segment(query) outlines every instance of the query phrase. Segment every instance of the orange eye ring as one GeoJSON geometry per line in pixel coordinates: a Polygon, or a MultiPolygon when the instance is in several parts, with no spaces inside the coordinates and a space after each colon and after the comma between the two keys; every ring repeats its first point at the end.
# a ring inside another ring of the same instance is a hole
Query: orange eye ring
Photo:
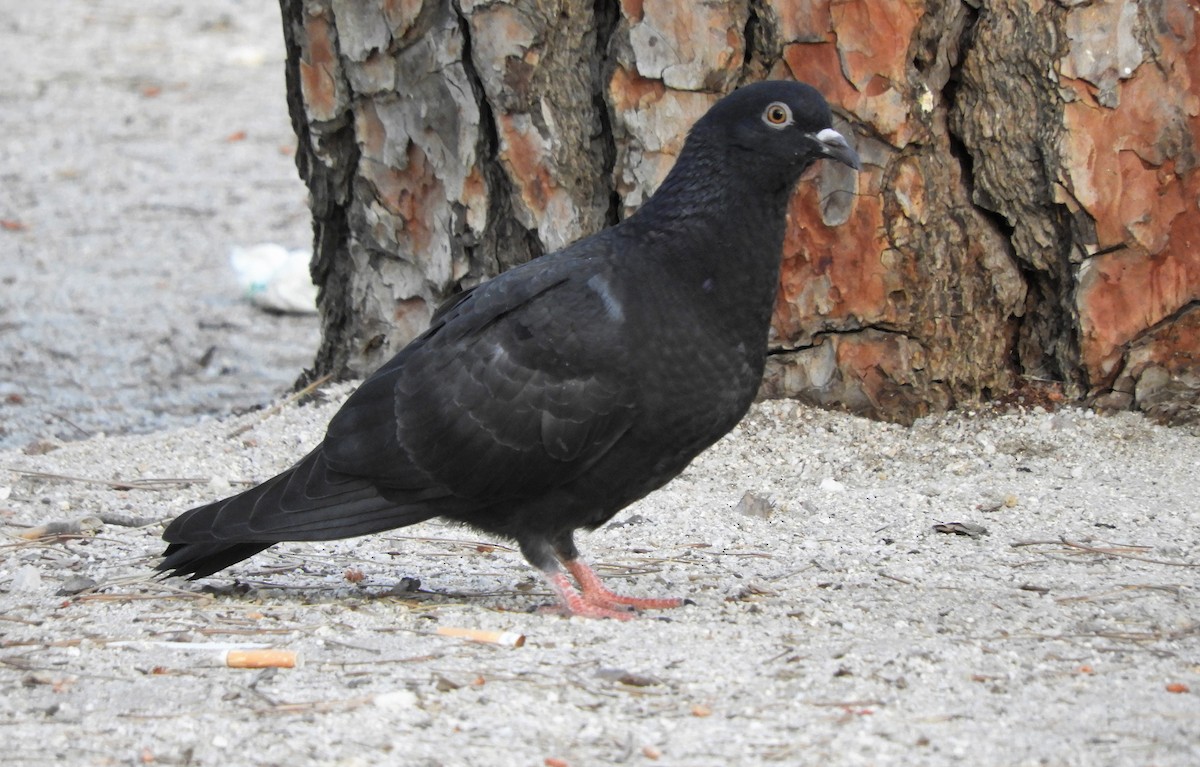
{"type": "Polygon", "coordinates": [[[767,106],[763,113],[763,120],[769,125],[773,127],[782,127],[792,123],[792,114],[790,108],[785,104],[781,102],[774,102],[767,106]]]}

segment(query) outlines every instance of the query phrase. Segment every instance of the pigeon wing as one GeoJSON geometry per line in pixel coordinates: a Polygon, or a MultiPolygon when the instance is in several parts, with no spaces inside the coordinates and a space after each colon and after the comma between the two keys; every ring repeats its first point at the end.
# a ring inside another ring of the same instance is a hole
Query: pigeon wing
{"type": "Polygon", "coordinates": [[[629,374],[621,324],[614,319],[613,295],[595,291],[593,262],[565,259],[538,268],[537,261],[485,283],[438,312],[430,329],[356,391],[330,424],[323,447],[331,470],[369,478],[390,498],[401,503],[407,495],[428,500],[433,489],[458,498],[485,502],[534,496],[574,478],[604,456],[636,421],[636,387],[629,374]],[[516,279],[523,268],[538,273],[516,279]]]}

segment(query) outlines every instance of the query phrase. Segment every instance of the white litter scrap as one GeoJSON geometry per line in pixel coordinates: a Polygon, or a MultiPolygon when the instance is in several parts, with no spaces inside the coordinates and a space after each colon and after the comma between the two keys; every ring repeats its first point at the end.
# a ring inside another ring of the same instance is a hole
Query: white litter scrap
{"type": "Polygon", "coordinates": [[[271,242],[245,247],[231,247],[230,260],[239,284],[247,298],[254,304],[267,311],[303,314],[316,313],[317,287],[312,283],[309,267],[311,253],[305,250],[290,250],[271,242]]]}

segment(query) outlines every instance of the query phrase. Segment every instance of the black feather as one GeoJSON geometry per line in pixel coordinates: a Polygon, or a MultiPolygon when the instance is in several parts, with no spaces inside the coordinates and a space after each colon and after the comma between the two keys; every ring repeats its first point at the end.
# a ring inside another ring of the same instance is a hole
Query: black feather
{"type": "Polygon", "coordinates": [[[830,109],[815,90],[799,83],[774,82],[745,87],[718,102],[694,127],[676,164],[656,194],[629,220],[458,295],[438,310],[429,328],[360,386],[334,417],[321,444],[293,468],[253,489],[184,513],[163,534],[169,545],[159,571],[205,576],[280,541],[330,539],[367,534],[443,516],[516,540],[532,563],[547,572],[574,556],[573,531],[600,525],[629,503],[663,485],[740,420],[753,400],[763,371],[767,330],[777,286],[788,198],[803,169],[824,156],[856,166],[855,154],[830,130],[830,109]],[[787,105],[793,122],[782,127],[769,124],[764,111],[775,102],[787,105]]]}

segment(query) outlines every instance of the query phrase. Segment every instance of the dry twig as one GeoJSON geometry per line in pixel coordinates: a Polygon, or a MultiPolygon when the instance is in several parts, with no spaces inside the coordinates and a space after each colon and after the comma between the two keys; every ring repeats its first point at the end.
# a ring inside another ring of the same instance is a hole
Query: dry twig
{"type": "Polygon", "coordinates": [[[250,423],[238,427],[227,433],[227,438],[234,438],[254,428],[280,412],[297,401],[303,399],[328,382],[334,377],[331,373],[320,377],[282,401],[263,411],[257,419],[250,423]]]}
{"type": "Polygon", "coordinates": [[[150,478],[130,480],[108,480],[55,473],[29,470],[8,466],[3,469],[30,478],[105,486],[115,490],[127,491],[132,490],[154,490],[175,489],[208,482],[206,478],[150,478]]]}
{"type": "Polygon", "coordinates": [[[1138,556],[1136,552],[1152,551],[1153,547],[1132,545],[1099,547],[1071,541],[1063,537],[1057,540],[1031,541],[1018,541],[1009,545],[1014,548],[1031,546],[1058,545],[1064,546],[1068,549],[1077,552],[1098,554],[1170,566],[1183,567],[1200,567],[1200,563],[1174,561],[1142,556],[1138,556]]]}

